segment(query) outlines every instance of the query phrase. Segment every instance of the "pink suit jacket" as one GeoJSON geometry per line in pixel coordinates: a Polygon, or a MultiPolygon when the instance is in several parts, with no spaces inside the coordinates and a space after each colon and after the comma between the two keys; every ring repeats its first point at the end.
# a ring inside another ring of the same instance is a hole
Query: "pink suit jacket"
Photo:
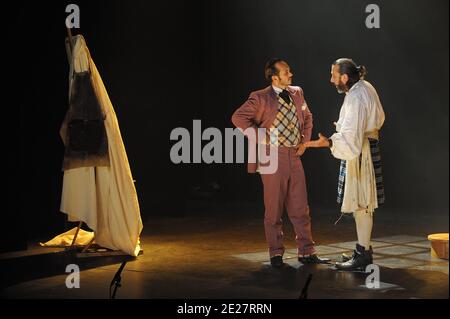
{"type": "MultiPolygon", "coordinates": [[[[252,127],[255,131],[258,128],[264,128],[269,130],[277,115],[279,103],[277,95],[271,85],[264,89],[252,92],[247,101],[236,110],[232,116],[232,123],[238,128],[244,130],[252,127]]],[[[310,140],[313,126],[313,121],[312,114],[306,104],[304,105],[305,102],[302,89],[297,86],[290,86],[287,88],[296,107],[298,119],[302,136],[302,143],[306,142],[310,140]]],[[[248,165],[248,173],[255,173],[257,168],[257,164],[249,162],[248,165]]],[[[254,135],[257,136],[257,130],[254,135]]]]}

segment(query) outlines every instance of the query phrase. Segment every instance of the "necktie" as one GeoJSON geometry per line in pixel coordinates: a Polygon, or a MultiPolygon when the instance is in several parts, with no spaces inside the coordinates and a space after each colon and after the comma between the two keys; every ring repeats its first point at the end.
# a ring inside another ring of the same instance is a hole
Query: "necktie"
{"type": "Polygon", "coordinates": [[[279,92],[279,96],[288,104],[290,103],[290,98],[289,93],[288,91],[284,89],[280,94],[279,92]]]}

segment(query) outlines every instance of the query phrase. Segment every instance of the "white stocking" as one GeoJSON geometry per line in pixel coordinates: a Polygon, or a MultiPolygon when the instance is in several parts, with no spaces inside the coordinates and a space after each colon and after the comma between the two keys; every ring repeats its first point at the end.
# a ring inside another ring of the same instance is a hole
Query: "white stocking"
{"type": "Polygon", "coordinates": [[[373,214],[364,210],[360,210],[362,211],[357,211],[353,213],[355,220],[358,240],[358,244],[366,248],[364,250],[369,250],[371,238],[371,234],[373,225],[373,214]]]}

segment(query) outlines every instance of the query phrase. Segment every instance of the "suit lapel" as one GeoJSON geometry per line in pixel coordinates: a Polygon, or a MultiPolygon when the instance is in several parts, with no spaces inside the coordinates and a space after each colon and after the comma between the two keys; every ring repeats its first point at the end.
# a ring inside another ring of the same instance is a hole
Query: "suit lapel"
{"type": "Polygon", "coordinates": [[[302,125],[304,121],[302,109],[303,101],[303,99],[295,94],[295,91],[289,87],[288,89],[292,99],[293,99],[295,105],[298,118],[301,125],[302,125]]]}
{"type": "Polygon", "coordinates": [[[278,107],[279,103],[278,100],[278,96],[271,86],[270,86],[266,88],[266,91],[269,97],[268,101],[269,111],[270,117],[274,119],[278,111],[278,107]]]}

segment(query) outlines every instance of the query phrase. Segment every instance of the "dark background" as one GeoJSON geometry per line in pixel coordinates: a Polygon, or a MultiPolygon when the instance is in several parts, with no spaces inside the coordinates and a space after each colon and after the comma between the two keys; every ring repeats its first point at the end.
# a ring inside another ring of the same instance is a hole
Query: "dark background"
{"type": "MultiPolygon", "coordinates": [[[[83,34],[115,108],[137,189],[144,221],[155,216],[182,216],[189,213],[186,203],[196,197],[195,188],[207,189],[212,181],[221,187],[209,201],[262,202],[260,177],[246,174],[246,164],[172,164],[168,155],[174,142],[169,140],[171,129],[181,126],[192,132],[192,119],[202,119],[202,129],[212,126],[219,128],[231,127],[232,112],[245,101],[251,91],[267,87],[263,74],[264,63],[271,57],[283,57],[294,71],[294,84],[301,86],[314,117],[314,137],[320,132],[331,136],[343,98],[329,83],[331,62],[340,57],[350,57],[369,69],[367,79],[378,91],[386,113],[386,121],[382,131],[382,151],[387,199],[385,210],[406,219],[411,210],[448,214],[448,84],[448,0],[394,1],[327,0],[279,1],[110,1],[77,1],[81,11],[81,28],[72,32],[83,34]],[[381,13],[381,29],[367,29],[365,8],[368,3],[378,3],[381,13]]],[[[17,237],[28,239],[56,234],[63,229],[64,214],[59,213],[62,178],[61,165],[64,148],[59,136],[59,129],[68,105],[68,63],[64,46],[66,7],[70,2],[35,1],[18,5],[7,13],[7,66],[12,67],[14,98],[8,107],[19,117],[19,130],[14,131],[8,159],[12,173],[8,180],[8,211],[3,213],[9,226],[3,246],[17,245],[17,237]]],[[[334,207],[339,163],[323,149],[308,151],[303,158],[307,179],[310,204],[316,207],[334,207]]]]}

